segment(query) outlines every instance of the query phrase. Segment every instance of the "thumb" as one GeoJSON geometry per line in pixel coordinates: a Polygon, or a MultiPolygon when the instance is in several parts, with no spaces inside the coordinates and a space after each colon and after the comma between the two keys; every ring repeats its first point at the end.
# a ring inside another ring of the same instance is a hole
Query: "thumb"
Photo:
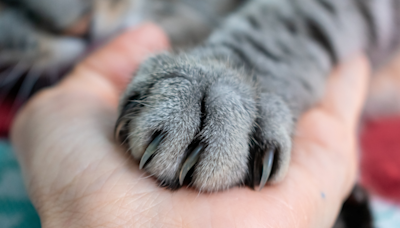
{"type": "Polygon", "coordinates": [[[338,67],[329,78],[324,98],[319,108],[323,109],[323,111],[329,113],[329,115],[344,123],[347,126],[354,128],[356,127],[358,118],[360,114],[366,97],[367,87],[370,71],[369,63],[365,56],[360,55],[355,57],[350,61],[338,67]]]}
{"type": "Polygon", "coordinates": [[[131,79],[132,74],[143,60],[151,54],[157,52],[167,49],[169,46],[169,42],[165,33],[157,25],[146,23],[137,28],[127,31],[113,40],[103,47],[92,54],[75,68],[75,70],[60,84],[63,86],[73,86],[71,88],[94,92],[103,93],[110,88],[117,95],[122,91],[131,79]]]}

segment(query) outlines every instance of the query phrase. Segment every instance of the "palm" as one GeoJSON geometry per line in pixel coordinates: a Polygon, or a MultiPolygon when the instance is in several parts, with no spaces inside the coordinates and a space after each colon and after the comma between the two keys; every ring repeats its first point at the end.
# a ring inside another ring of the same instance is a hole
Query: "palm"
{"type": "MultiPolygon", "coordinates": [[[[107,72],[97,66],[109,64],[98,59],[96,66],[85,61],[70,77],[57,87],[36,97],[25,109],[20,116],[14,129],[14,137],[25,172],[28,188],[44,224],[54,227],[75,224],[80,227],[212,227],[326,227],[333,223],[334,218],[340,207],[341,201],[349,191],[355,178],[355,141],[354,135],[355,121],[346,121],[333,113],[338,98],[329,95],[324,104],[307,113],[300,121],[291,164],[288,175],[282,184],[266,187],[260,192],[243,187],[224,192],[209,194],[199,193],[193,189],[183,188],[177,191],[172,191],[158,187],[156,181],[138,168],[137,162],[133,161],[125,150],[114,142],[112,135],[117,113],[118,95],[118,86],[113,85],[107,72]],[[35,131],[25,131],[26,127],[35,131]]],[[[352,102],[361,104],[362,94],[352,102]]],[[[333,87],[337,77],[333,77],[333,87]]],[[[357,111],[359,107],[352,108],[357,111]]]]}

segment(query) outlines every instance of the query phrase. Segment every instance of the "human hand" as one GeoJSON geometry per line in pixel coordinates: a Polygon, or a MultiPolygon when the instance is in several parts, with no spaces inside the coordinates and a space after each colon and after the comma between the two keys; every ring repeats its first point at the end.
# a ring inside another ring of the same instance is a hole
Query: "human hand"
{"type": "Polygon", "coordinates": [[[260,192],[245,188],[234,188],[227,191],[210,194],[200,194],[194,190],[185,188],[175,191],[160,188],[154,180],[138,169],[138,165],[113,139],[113,129],[117,114],[118,98],[130,75],[149,50],[155,51],[169,47],[165,35],[154,26],[146,24],[137,30],[127,32],[77,66],[73,73],[58,85],[42,92],[33,98],[19,114],[12,129],[12,140],[20,162],[29,194],[40,216],[43,227],[233,227],[328,227],[332,225],[343,201],[351,189],[356,179],[357,163],[356,124],[365,95],[368,71],[368,65],[363,57],[359,57],[338,69],[330,77],[326,95],[321,104],[309,111],[299,120],[290,167],[287,175],[282,183],[265,187],[260,192]]]}

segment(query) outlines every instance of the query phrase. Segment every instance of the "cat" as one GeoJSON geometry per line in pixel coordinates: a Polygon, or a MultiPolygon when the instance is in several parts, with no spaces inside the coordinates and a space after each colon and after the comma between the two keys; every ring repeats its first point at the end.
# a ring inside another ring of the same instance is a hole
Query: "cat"
{"type": "Polygon", "coordinates": [[[160,54],[144,62],[121,99],[120,114],[116,126],[116,138],[129,145],[133,156],[140,161],[139,166],[154,176],[164,186],[175,189],[187,183],[202,191],[218,191],[244,184],[253,187],[281,181],[285,176],[290,159],[292,134],[299,116],[318,102],[324,92],[325,81],[331,69],[358,51],[365,51],[376,69],[389,59],[399,42],[399,0],[222,0],[218,1],[172,0],[168,1],[156,0],[0,0],[0,69],[4,72],[0,77],[0,88],[9,88],[20,76],[26,78],[20,86],[22,99],[28,96],[27,88],[31,89],[37,80],[56,76],[68,69],[88,52],[125,28],[132,27],[146,20],[151,20],[159,24],[168,33],[175,47],[190,47],[198,43],[202,44],[182,52],[160,54]]]}

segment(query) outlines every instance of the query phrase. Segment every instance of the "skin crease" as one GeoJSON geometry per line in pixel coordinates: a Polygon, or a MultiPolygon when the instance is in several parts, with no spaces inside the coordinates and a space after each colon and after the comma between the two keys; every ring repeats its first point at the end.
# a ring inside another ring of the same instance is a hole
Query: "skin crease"
{"type": "Polygon", "coordinates": [[[321,104],[306,113],[299,121],[294,141],[293,155],[287,176],[281,184],[264,187],[260,192],[243,187],[212,194],[199,194],[196,190],[184,188],[174,192],[158,187],[154,180],[138,168],[137,162],[132,160],[125,149],[115,143],[112,136],[119,96],[130,75],[147,54],[168,48],[167,38],[159,28],[150,24],[145,24],[135,30],[128,31],[78,65],[71,75],[55,87],[42,91],[29,102],[18,115],[12,129],[12,141],[19,160],[30,196],[40,216],[43,227],[272,227],[276,228],[311,227],[331,227],[342,203],[351,189],[357,177],[357,156],[356,127],[366,92],[369,70],[369,65],[363,56],[356,57],[336,70],[330,77],[326,95],[321,104]]]}

